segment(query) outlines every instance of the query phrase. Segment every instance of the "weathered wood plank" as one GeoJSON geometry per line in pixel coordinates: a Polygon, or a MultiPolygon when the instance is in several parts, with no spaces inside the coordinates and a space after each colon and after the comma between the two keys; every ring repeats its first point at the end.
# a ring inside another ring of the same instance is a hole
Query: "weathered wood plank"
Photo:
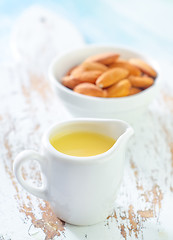
{"type": "MultiPolygon", "coordinates": [[[[111,233],[113,228],[117,228],[124,239],[142,239],[145,234],[145,227],[149,221],[156,226],[158,234],[160,230],[159,221],[160,213],[162,210],[162,201],[164,197],[164,192],[168,191],[172,192],[172,170],[173,166],[172,145],[173,140],[170,132],[173,127],[172,106],[173,101],[172,97],[164,94],[153,104],[152,108],[145,117],[145,121],[140,122],[136,128],[136,136],[132,141],[128,151],[124,178],[115,205],[115,211],[113,216],[110,216],[108,220],[103,224],[105,228],[109,228],[111,233]],[[162,104],[162,109],[158,107],[161,100],[162,104]],[[167,118],[165,118],[165,112],[167,112],[167,118]]],[[[61,113],[65,110],[57,100],[49,85],[48,81],[45,77],[35,76],[34,73],[29,74],[25,66],[20,67],[20,71],[16,65],[10,72],[14,71],[13,86],[9,89],[8,83],[6,91],[11,96],[8,101],[5,101],[3,108],[11,110],[1,112],[2,139],[3,165],[14,189],[14,197],[20,216],[27,225],[30,236],[30,231],[37,235],[37,228],[42,230],[45,234],[47,240],[57,236],[63,231],[65,236],[68,231],[68,224],[64,229],[64,223],[59,220],[53,213],[48,203],[32,196],[20,188],[15,179],[12,170],[12,163],[17,153],[26,148],[33,148],[38,150],[40,147],[41,136],[45,128],[55,121],[64,118],[61,113]],[[20,102],[17,107],[10,104],[20,102]],[[57,108],[58,112],[53,111],[57,108]]],[[[32,177],[40,181],[39,171],[36,170],[37,164],[31,163],[24,172],[24,176],[26,180],[32,177]]],[[[91,228],[87,231],[91,232],[91,228]]]]}

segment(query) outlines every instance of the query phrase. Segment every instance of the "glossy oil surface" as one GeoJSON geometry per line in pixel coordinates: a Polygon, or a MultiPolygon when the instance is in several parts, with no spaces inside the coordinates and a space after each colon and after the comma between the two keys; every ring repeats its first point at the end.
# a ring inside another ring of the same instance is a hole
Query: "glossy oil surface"
{"type": "Polygon", "coordinates": [[[108,136],[97,133],[91,132],[79,131],[81,132],[74,132],[63,134],[58,134],[54,136],[50,139],[50,142],[54,148],[60,152],[61,152],[68,155],[81,157],[85,157],[97,155],[105,152],[111,148],[114,144],[116,140],[108,136]]]}

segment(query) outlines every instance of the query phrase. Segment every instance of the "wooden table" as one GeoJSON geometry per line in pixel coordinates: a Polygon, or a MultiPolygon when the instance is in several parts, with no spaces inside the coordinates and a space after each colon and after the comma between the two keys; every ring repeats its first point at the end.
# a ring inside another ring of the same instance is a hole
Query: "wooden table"
{"type": "MultiPolygon", "coordinates": [[[[93,226],[79,227],[70,225],[63,222],[54,215],[48,202],[39,199],[29,194],[19,186],[15,178],[13,172],[13,162],[16,154],[25,149],[40,149],[42,132],[51,124],[71,117],[66,111],[52,90],[47,75],[47,67],[51,58],[57,53],[61,52],[61,50],[56,49],[50,39],[52,33],[51,26],[55,29],[55,25],[52,25],[55,19],[45,12],[41,12],[37,19],[33,17],[33,21],[36,25],[35,32],[38,28],[44,39],[40,37],[39,52],[35,41],[33,46],[29,41],[36,39],[29,34],[23,35],[18,35],[21,29],[16,28],[13,37],[13,48],[16,58],[5,64],[1,64],[0,69],[1,78],[0,83],[0,144],[1,148],[0,175],[0,240],[54,239],[63,240],[112,240],[116,239],[173,240],[173,97],[170,93],[173,86],[173,82],[165,82],[162,86],[160,93],[148,110],[146,115],[142,117],[141,121],[135,124],[135,137],[132,141],[128,149],[123,180],[115,205],[114,213],[106,220],[102,223],[93,226]],[[20,45],[17,44],[20,38],[20,45]],[[28,36],[30,38],[27,43],[28,36]]],[[[23,168],[23,176],[25,180],[32,179],[32,183],[40,186],[41,180],[39,168],[35,162],[32,162],[23,168]]],[[[166,68],[165,76],[168,76],[172,71],[168,64],[165,64],[166,68]]],[[[75,34],[78,45],[83,45],[82,41],[76,32],[75,34]]],[[[68,47],[64,44],[63,49],[68,47]]],[[[57,37],[55,33],[52,37],[57,37]]]]}

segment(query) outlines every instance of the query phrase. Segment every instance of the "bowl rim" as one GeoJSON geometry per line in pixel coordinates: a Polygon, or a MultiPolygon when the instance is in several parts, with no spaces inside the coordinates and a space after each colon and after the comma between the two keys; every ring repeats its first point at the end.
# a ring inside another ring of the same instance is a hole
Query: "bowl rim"
{"type": "Polygon", "coordinates": [[[141,58],[149,60],[149,63],[153,63],[152,64],[158,73],[159,65],[153,58],[135,50],[132,48],[125,46],[121,45],[105,44],[87,44],[87,45],[76,48],[69,50],[66,51],[59,55],[55,57],[54,58],[50,64],[48,72],[49,78],[53,84],[61,90],[74,97],[85,100],[89,101],[102,102],[125,102],[131,99],[133,99],[134,100],[149,94],[158,84],[160,82],[159,79],[160,74],[158,74],[152,86],[136,94],[128,96],[123,97],[107,98],[91,96],[89,96],[82,94],[77,93],[66,87],[61,84],[54,75],[53,70],[54,67],[57,62],[61,61],[61,59],[70,54],[72,54],[76,52],[77,51],[82,51],[88,49],[92,49],[96,48],[101,50],[103,47],[103,49],[107,48],[111,48],[116,50],[117,49],[121,51],[122,50],[126,50],[133,53],[138,55],[142,57],[141,58]]]}

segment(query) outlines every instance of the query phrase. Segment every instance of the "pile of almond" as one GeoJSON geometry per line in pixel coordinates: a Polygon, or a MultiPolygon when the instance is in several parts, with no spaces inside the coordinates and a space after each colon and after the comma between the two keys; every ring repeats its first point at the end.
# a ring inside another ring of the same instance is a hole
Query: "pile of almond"
{"type": "Polygon", "coordinates": [[[95,55],[87,58],[86,60],[79,65],[72,68],[66,74],[62,79],[62,84],[67,87],[78,93],[91,96],[100,97],[123,97],[136,94],[144,90],[152,85],[157,75],[156,71],[149,65],[141,59],[133,58],[126,60],[121,59],[119,54],[113,53],[105,53],[103,54],[95,55]]]}

